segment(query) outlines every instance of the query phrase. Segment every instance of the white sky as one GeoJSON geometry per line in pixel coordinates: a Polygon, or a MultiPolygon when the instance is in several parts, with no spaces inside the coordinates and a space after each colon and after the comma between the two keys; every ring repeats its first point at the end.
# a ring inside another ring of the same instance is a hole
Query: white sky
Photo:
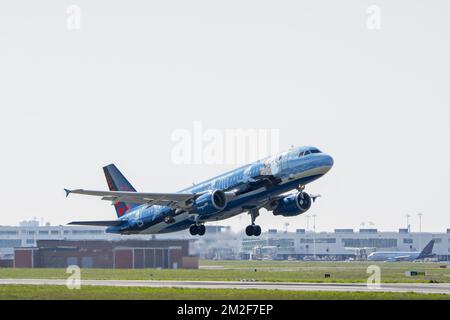
{"type": "MultiPolygon", "coordinates": [[[[450,5],[448,1],[310,1],[308,5],[299,1],[180,1],[86,1],[15,0],[0,2],[0,139],[1,143],[0,190],[2,209],[0,225],[12,225],[34,216],[58,225],[74,220],[102,220],[115,218],[113,207],[99,199],[77,196],[65,200],[63,188],[107,189],[101,166],[114,162],[140,191],[172,192],[233,168],[225,165],[175,165],[171,160],[171,133],[178,128],[191,129],[195,120],[201,120],[205,127],[222,130],[237,128],[272,128],[280,130],[280,149],[293,145],[314,145],[333,156],[336,164],[327,176],[307,187],[308,191],[324,195],[310,211],[317,214],[317,229],[359,228],[361,223],[370,221],[381,230],[395,230],[406,225],[406,213],[412,214],[411,229],[418,230],[417,212],[423,212],[422,230],[443,231],[450,226],[449,180],[450,92],[449,84],[450,64],[450,5]],[[66,27],[66,9],[70,3],[81,7],[81,30],[69,31],[66,27]],[[381,7],[381,30],[373,31],[366,27],[366,8],[373,3],[381,7]]],[[[289,221],[291,229],[306,227],[306,216],[283,219],[264,211],[258,222],[263,228],[282,227],[289,221]]],[[[236,229],[249,224],[249,216],[227,220],[236,229]]]]}

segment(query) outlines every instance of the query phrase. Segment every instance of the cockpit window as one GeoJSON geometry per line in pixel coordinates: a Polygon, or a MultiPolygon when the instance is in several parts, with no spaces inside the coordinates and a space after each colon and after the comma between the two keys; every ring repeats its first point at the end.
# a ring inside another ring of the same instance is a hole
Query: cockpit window
{"type": "Polygon", "coordinates": [[[323,153],[318,149],[314,148],[310,148],[310,149],[303,151],[299,153],[298,157],[306,156],[306,155],[318,153],[323,153]]]}

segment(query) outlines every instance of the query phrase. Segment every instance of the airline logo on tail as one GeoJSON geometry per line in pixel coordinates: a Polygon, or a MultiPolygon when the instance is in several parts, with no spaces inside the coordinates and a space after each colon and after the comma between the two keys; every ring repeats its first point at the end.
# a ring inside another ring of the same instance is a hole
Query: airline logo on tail
{"type": "MultiPolygon", "coordinates": [[[[135,188],[131,184],[123,175],[117,168],[113,163],[103,168],[107,183],[110,191],[123,191],[136,192],[135,188]]],[[[138,206],[139,205],[123,202],[115,202],[114,205],[116,212],[117,216],[120,218],[130,210],[138,206]]]]}

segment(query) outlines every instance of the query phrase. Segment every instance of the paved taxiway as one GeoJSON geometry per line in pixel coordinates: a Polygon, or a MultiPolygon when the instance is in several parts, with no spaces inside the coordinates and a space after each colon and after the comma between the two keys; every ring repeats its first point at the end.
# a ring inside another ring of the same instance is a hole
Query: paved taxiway
{"type": "MultiPolygon", "coordinates": [[[[215,281],[184,281],[154,280],[82,280],[81,285],[104,286],[148,287],[166,287],[189,288],[222,289],[253,289],[307,291],[319,291],[372,292],[376,291],[381,292],[405,292],[428,293],[441,293],[450,294],[450,283],[443,284],[413,283],[402,283],[382,284],[379,289],[368,288],[366,284],[340,283],[304,283],[282,282],[237,282],[215,281]]],[[[67,280],[61,279],[0,279],[0,285],[14,284],[31,285],[65,285],[67,280]]]]}

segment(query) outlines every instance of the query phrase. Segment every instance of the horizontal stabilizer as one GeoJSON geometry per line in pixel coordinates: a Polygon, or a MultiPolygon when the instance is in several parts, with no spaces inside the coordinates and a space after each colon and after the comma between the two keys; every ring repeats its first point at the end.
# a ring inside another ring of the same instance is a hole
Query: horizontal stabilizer
{"type": "Polygon", "coordinates": [[[126,221],[122,220],[108,220],[106,221],[78,221],[70,222],[69,225],[77,225],[96,226],[107,226],[105,227],[112,226],[118,226],[124,223],[126,221]]]}

